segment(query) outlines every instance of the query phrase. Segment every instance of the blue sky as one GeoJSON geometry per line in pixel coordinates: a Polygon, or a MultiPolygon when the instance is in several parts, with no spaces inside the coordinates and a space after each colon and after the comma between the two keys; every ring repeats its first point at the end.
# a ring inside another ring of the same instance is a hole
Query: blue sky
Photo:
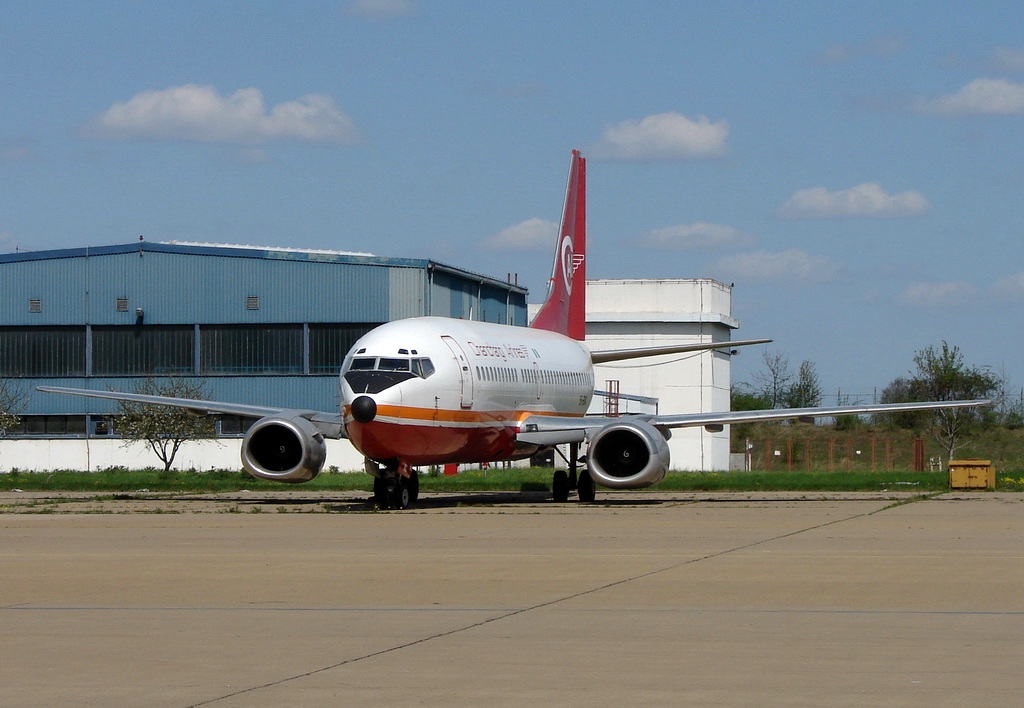
{"type": "MultiPolygon", "coordinates": [[[[734,284],[733,315],[742,323],[736,337],[770,336],[794,368],[813,360],[826,391],[866,395],[913,369],[913,352],[945,340],[960,347],[969,365],[993,367],[1018,389],[1024,381],[1019,313],[1024,302],[1024,6],[1019,3],[849,2],[431,2],[408,0],[293,2],[0,2],[0,252],[171,239],[373,252],[378,255],[432,258],[499,278],[512,271],[540,300],[548,273],[570,149],[579,147],[588,158],[589,277],[709,277],[734,284]]],[[[735,360],[734,380],[749,380],[762,363],[756,351],[735,360]]]]}

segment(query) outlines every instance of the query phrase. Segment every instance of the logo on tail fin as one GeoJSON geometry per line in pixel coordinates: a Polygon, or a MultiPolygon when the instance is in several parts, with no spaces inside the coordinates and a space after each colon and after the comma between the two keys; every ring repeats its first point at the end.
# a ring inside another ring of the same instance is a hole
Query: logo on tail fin
{"type": "Polygon", "coordinates": [[[562,275],[565,285],[568,294],[572,295],[573,278],[575,273],[583,264],[585,257],[583,254],[574,254],[572,235],[567,234],[562,237],[561,247],[562,275]]]}

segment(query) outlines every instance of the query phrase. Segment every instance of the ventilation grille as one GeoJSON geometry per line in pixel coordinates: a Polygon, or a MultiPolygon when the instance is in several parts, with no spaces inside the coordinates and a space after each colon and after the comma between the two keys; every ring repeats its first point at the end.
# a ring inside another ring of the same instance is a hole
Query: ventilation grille
{"type": "Polygon", "coordinates": [[[128,298],[116,298],[116,312],[127,312],[129,308],[128,298]]]}
{"type": "Polygon", "coordinates": [[[42,301],[39,299],[29,299],[29,313],[42,313],[42,301]]]}
{"type": "Polygon", "coordinates": [[[246,301],[246,310],[260,310],[260,300],[258,296],[247,296],[246,301]]]}

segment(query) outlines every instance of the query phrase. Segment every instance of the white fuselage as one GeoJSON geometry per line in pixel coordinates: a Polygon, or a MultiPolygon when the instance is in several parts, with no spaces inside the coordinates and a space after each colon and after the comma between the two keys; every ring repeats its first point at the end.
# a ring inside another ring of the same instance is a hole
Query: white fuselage
{"type": "Polygon", "coordinates": [[[368,458],[380,461],[395,460],[412,465],[486,461],[515,458],[530,454],[536,447],[517,445],[514,437],[523,419],[531,415],[583,416],[594,392],[594,375],[589,350],[579,341],[545,330],[425,316],[383,324],[358,340],[346,358],[341,371],[341,407],[350,441],[368,458]],[[352,416],[352,402],[363,395],[373,399],[376,414],[370,422],[361,423],[352,416]]]}

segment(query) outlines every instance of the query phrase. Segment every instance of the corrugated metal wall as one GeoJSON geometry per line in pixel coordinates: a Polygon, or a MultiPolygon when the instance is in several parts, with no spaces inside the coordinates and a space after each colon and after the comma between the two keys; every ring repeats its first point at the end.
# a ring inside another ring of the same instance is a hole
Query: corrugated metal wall
{"type": "Polygon", "coordinates": [[[0,322],[7,324],[132,324],[138,307],[143,309],[146,324],[278,322],[386,322],[393,294],[412,301],[402,308],[412,313],[421,298],[391,286],[391,273],[407,271],[422,279],[421,270],[359,265],[269,261],[251,258],[223,258],[147,252],[141,256],[121,254],[9,264],[2,266],[3,302],[0,306],[0,322]],[[41,311],[35,315],[28,310],[30,299],[40,300],[41,311]],[[118,300],[127,300],[127,309],[118,312],[118,300]]]}
{"type": "MultiPolygon", "coordinates": [[[[238,248],[239,255],[220,255],[230,249],[210,249],[219,255],[206,255],[198,246],[171,252],[147,249],[113,253],[108,249],[79,249],[70,257],[0,261],[0,325],[103,324],[135,324],[137,307],[143,310],[145,324],[288,322],[380,322],[426,314],[500,322],[508,322],[510,289],[448,268],[434,270],[430,262],[401,259],[364,259],[356,264],[329,260],[307,260],[255,257],[238,248]],[[39,312],[30,312],[31,300],[37,301],[39,312]]],[[[525,292],[511,291],[512,313],[525,312],[525,292]]]]}

